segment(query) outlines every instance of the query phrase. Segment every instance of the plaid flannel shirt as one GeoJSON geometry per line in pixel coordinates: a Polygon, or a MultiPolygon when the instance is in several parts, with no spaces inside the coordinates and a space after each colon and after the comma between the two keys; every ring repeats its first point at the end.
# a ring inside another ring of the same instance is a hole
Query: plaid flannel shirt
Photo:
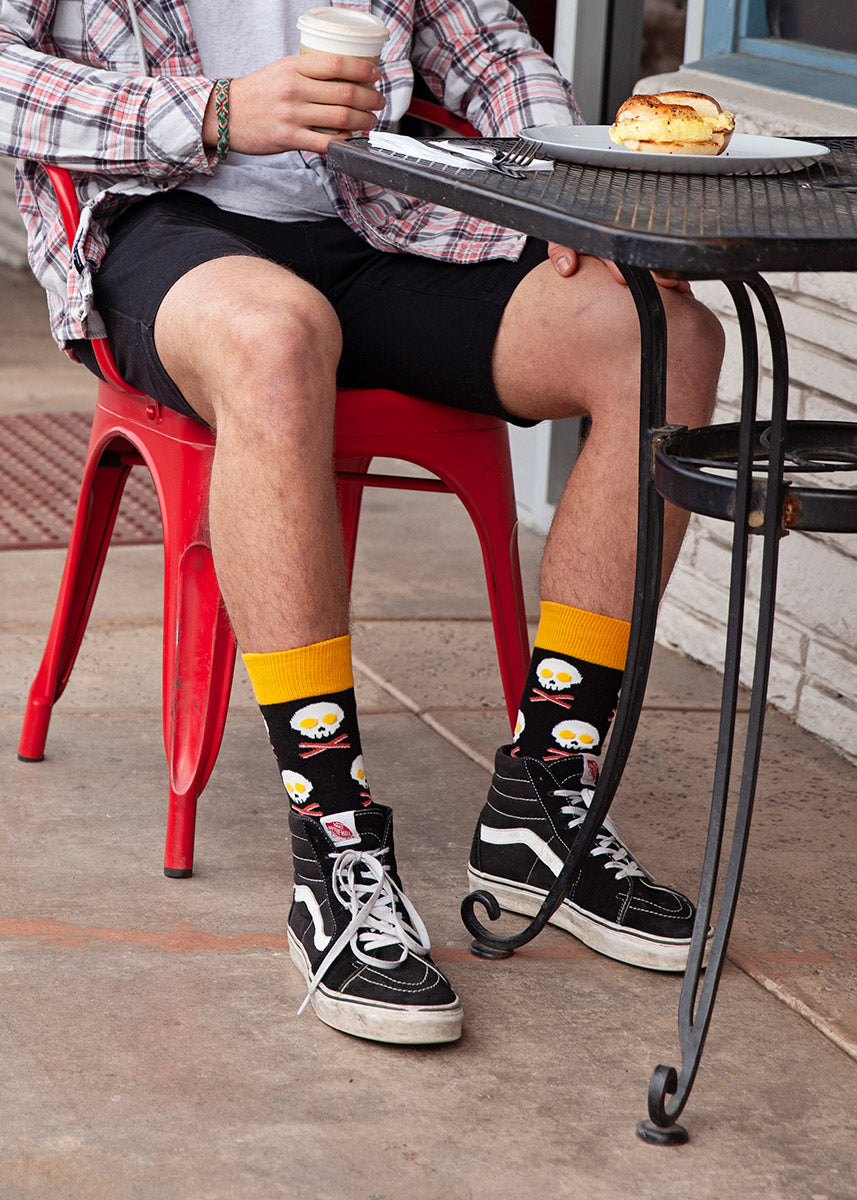
{"type": "MultiPolygon", "coordinates": [[[[213,81],[204,76],[184,0],[150,0],[129,12],[130,0],[0,0],[0,152],[17,159],[17,200],[27,231],[30,266],[48,293],[53,333],[59,342],[103,335],[103,324],[92,306],[92,277],[107,248],[106,220],[133,200],[176,185],[194,174],[216,170],[215,156],[201,144],[201,126],[213,81]],[[82,217],[70,255],[53,192],[40,161],[70,170],[82,205],[82,217]]],[[[484,135],[509,136],[528,125],[581,121],[571,90],[551,60],[530,37],[517,10],[501,0],[342,0],[338,6],[373,10],[392,31],[383,54],[381,89],[387,101],[379,128],[390,128],[407,110],[416,68],[445,108],[466,117],[484,135]]],[[[466,263],[500,257],[516,259],[524,240],[516,233],[337,174],[334,178],[339,215],[361,236],[380,249],[466,263]]],[[[323,157],[306,153],[307,165],[316,172],[328,172],[323,157]]]]}

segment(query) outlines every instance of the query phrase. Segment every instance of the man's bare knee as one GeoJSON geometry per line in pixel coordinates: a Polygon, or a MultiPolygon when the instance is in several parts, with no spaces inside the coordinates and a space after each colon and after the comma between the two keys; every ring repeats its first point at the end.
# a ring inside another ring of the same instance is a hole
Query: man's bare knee
{"type": "Polygon", "coordinates": [[[228,258],[201,265],[182,278],[168,293],[157,316],[155,331],[157,349],[168,372],[194,409],[212,425],[219,425],[233,413],[239,413],[245,422],[266,424],[301,408],[301,400],[318,407],[321,392],[333,397],[337,364],[341,353],[341,332],[336,314],[325,297],[313,287],[277,265],[255,258],[228,258]]]}

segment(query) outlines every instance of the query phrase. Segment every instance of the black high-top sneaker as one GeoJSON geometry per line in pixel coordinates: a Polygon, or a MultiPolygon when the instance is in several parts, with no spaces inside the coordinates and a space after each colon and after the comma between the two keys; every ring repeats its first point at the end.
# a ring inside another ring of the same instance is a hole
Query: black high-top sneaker
{"type": "Polygon", "coordinates": [[[390,808],[377,806],[313,819],[290,810],[295,873],[294,900],[287,923],[290,955],[308,984],[308,994],[299,1012],[310,1002],[319,1019],[342,1032],[378,1041],[415,1044],[442,1043],[459,1039],[462,1027],[462,1008],[454,990],[430,957],[430,942],[422,920],[403,892],[397,873],[392,838],[392,814],[390,808]]]}
{"type": "MultiPolygon", "coordinates": [[[[547,763],[539,759],[512,756],[508,746],[497,750],[493,780],[474,835],[468,873],[471,889],[481,888],[493,893],[502,909],[535,916],[571,852],[578,831],[586,816],[598,775],[598,759],[588,754],[575,754],[547,763]]],[[[681,971],[685,968],[695,914],[694,904],[678,891],[655,884],[622,841],[609,817],[605,822],[569,893],[549,920],[596,951],[629,964],[654,970],[681,971]]]]}

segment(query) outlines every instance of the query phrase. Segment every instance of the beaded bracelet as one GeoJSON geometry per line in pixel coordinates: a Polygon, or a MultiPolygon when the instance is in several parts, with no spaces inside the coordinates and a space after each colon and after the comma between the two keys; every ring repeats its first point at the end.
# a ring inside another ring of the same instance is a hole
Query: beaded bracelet
{"type": "Polygon", "coordinates": [[[231,78],[217,80],[214,87],[215,112],[218,138],[215,149],[218,161],[222,161],[226,159],[229,149],[229,94],[231,78]]]}

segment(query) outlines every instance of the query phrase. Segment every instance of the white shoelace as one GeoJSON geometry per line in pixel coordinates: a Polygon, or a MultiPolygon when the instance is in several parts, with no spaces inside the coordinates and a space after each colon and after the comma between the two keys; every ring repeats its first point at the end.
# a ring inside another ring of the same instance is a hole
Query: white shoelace
{"type": "MultiPolygon", "coordinates": [[[[615,826],[609,817],[606,817],[590,852],[591,857],[607,857],[609,861],[602,864],[605,869],[615,870],[617,879],[633,877],[651,878],[649,874],[636,860],[629,849],[625,846],[615,826]]],[[[572,817],[567,824],[570,830],[583,825],[594,793],[591,789],[584,789],[579,792],[561,789],[552,792],[556,797],[573,799],[575,803],[562,807],[559,811],[572,817]]]]}
{"type": "Polygon", "coordinates": [[[298,1016],[302,1013],[329,967],[349,943],[356,958],[367,965],[389,970],[401,964],[411,952],[423,956],[431,950],[430,940],[425,926],[415,908],[392,879],[380,859],[388,850],[384,848],[376,851],[346,850],[335,855],[332,877],[333,890],[337,898],[352,914],[352,919],[330,948],[309,983],[307,994],[298,1011],[298,1016]],[[401,947],[401,954],[395,959],[382,958],[371,952],[397,945],[401,947]],[[399,912],[397,900],[408,916],[406,921],[399,912]]]}

